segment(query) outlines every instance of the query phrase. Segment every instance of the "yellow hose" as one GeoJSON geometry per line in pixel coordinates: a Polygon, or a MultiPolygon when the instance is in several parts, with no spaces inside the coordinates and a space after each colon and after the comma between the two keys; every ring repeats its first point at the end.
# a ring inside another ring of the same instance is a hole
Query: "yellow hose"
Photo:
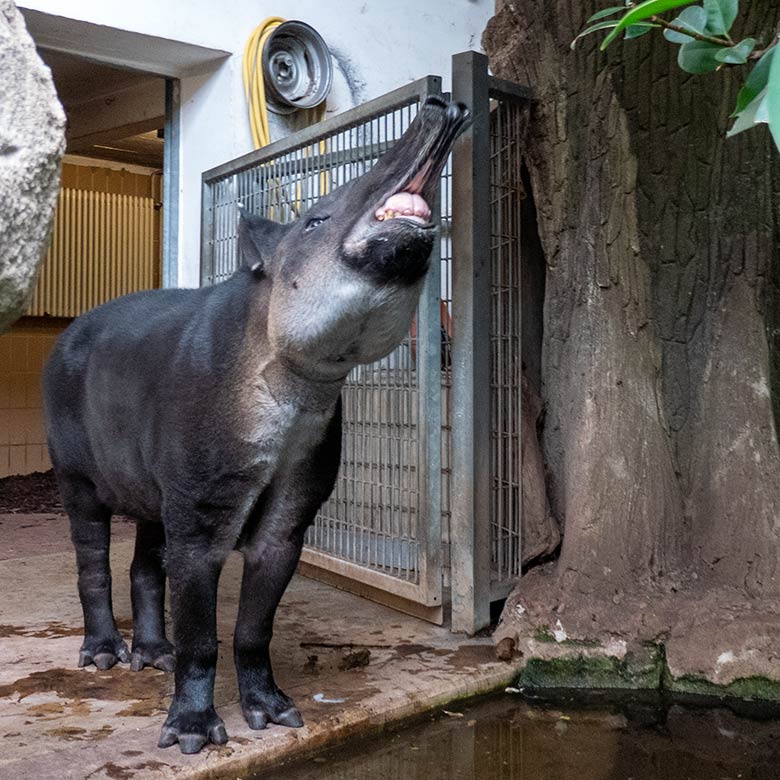
{"type": "Polygon", "coordinates": [[[262,53],[266,42],[274,30],[285,21],[282,17],[272,16],[267,18],[255,28],[246,43],[243,60],[243,79],[245,95],[247,102],[253,142],[256,149],[270,144],[270,137],[262,63],[262,53]]]}
{"type": "MultiPolygon", "coordinates": [[[[242,71],[245,96],[247,103],[252,136],[255,150],[271,143],[268,119],[268,113],[262,64],[263,49],[274,30],[285,21],[282,17],[272,16],[267,18],[253,30],[245,46],[242,71]]],[[[322,171],[319,176],[320,182],[320,197],[329,191],[329,182],[326,174],[322,171]]],[[[302,202],[300,181],[296,188],[296,213],[300,215],[302,202]]],[[[324,102],[313,111],[314,122],[321,120],[324,114],[325,106],[324,102]]],[[[328,145],[323,139],[319,144],[320,155],[324,155],[328,145]]],[[[277,182],[277,198],[281,209],[281,193],[277,182]]],[[[271,205],[269,216],[273,220],[275,208],[271,205]]],[[[303,150],[304,155],[308,155],[308,149],[303,150]]]]}

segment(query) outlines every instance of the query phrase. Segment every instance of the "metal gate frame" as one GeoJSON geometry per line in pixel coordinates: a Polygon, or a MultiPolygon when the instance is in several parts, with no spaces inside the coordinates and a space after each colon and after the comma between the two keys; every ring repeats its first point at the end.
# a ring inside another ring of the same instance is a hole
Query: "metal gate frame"
{"type": "MultiPolygon", "coordinates": [[[[500,136],[502,116],[516,117],[529,105],[530,89],[489,76],[486,56],[470,51],[453,56],[453,97],[469,105],[474,121],[458,140],[441,181],[445,202],[430,203],[433,216],[450,228],[435,247],[417,313],[416,363],[417,513],[413,545],[418,558],[410,573],[393,575],[390,567],[377,565],[379,541],[370,561],[358,560],[343,550],[363,547],[363,531],[370,537],[376,528],[353,525],[355,537],[342,546],[342,556],[306,544],[299,567],[303,573],[439,624],[445,620],[444,601],[450,595],[451,629],[472,634],[490,623],[490,602],[506,597],[521,573],[521,509],[519,271],[520,138],[500,136]],[[451,368],[442,369],[442,313],[451,289],[451,368]],[[442,281],[442,245],[446,243],[447,275],[442,281]],[[442,484],[446,490],[443,516],[442,484]],[[506,419],[511,430],[500,429],[506,419]]],[[[394,111],[421,104],[428,95],[442,95],[440,77],[429,76],[202,174],[201,284],[212,284],[228,276],[237,266],[237,199],[261,213],[265,207],[252,175],[263,182],[298,179],[298,212],[328,191],[323,178],[354,160],[355,148],[343,138],[332,145],[328,141],[394,111]]],[[[384,142],[363,141],[364,163],[389,147],[387,125],[384,142]]],[[[273,196],[272,217],[290,219],[292,205],[273,196]]],[[[352,500],[352,511],[365,511],[366,500],[352,500]]],[[[367,503],[374,512],[372,491],[367,503]]]]}
{"type": "Polygon", "coordinates": [[[489,75],[487,56],[471,51],[453,56],[453,97],[471,107],[473,120],[453,148],[453,213],[459,217],[452,222],[453,244],[452,291],[453,307],[452,388],[452,483],[458,487],[451,496],[450,559],[452,614],[452,630],[472,634],[490,624],[490,603],[507,597],[521,573],[522,468],[521,463],[521,378],[519,284],[520,137],[513,139],[513,171],[502,170],[502,151],[495,139],[496,119],[505,106],[520,114],[529,104],[532,92],[527,88],[489,75]],[[513,312],[517,353],[513,355],[513,375],[506,383],[517,413],[512,428],[512,483],[518,495],[513,500],[514,515],[505,523],[493,512],[501,489],[496,461],[505,458],[505,430],[494,430],[497,401],[493,377],[498,370],[493,341],[500,335],[492,302],[497,287],[496,266],[503,262],[499,221],[508,218],[516,224],[514,235],[516,245],[509,260],[518,262],[513,282],[517,310],[513,312]],[[505,186],[504,178],[518,191],[510,204],[504,204],[498,192],[505,186]],[[514,544],[512,563],[507,567],[502,559],[502,546],[508,537],[514,544]],[[509,205],[515,213],[501,216],[504,206],[509,205]]]}

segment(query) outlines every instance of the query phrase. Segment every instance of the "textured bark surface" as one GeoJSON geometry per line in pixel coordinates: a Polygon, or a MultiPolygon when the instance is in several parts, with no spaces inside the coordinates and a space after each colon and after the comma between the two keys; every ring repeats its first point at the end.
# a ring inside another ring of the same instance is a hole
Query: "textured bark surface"
{"type": "Polygon", "coordinates": [[[522,495],[522,562],[524,566],[538,559],[552,554],[557,548],[560,542],[560,534],[557,522],[551,512],[545,484],[545,469],[544,460],[537,433],[537,428],[542,412],[542,404],[541,399],[531,383],[523,376],[522,389],[522,480],[524,489],[522,495]]]}
{"type": "MultiPolygon", "coordinates": [[[[599,52],[595,35],[571,51],[569,45],[590,14],[607,3],[587,0],[520,0],[503,5],[489,25],[482,40],[495,75],[530,85],[536,92],[526,156],[547,265],[541,374],[545,419],[543,446],[552,509],[564,531],[559,561],[526,575],[505,617],[501,635],[511,634],[515,611],[549,615],[564,606],[572,622],[584,628],[600,613],[613,631],[645,640],[671,630],[676,594],[692,609],[710,594],[721,618],[759,598],[774,605],[780,590],[780,456],[773,410],[777,400],[778,284],[778,162],[765,128],[726,140],[725,131],[743,73],[685,74],[675,64],[677,48],[655,33],[599,52]]],[[[780,18],[780,0],[749,4],[733,30],[736,36],[755,34],[767,44],[780,18]]]]}
{"type": "Polygon", "coordinates": [[[37,55],[34,42],[28,34],[22,17],[12,0],[0,0],[0,205],[0,333],[7,329],[26,309],[48,241],[59,188],[61,159],[65,149],[65,115],[56,95],[50,72],[37,55]]]}

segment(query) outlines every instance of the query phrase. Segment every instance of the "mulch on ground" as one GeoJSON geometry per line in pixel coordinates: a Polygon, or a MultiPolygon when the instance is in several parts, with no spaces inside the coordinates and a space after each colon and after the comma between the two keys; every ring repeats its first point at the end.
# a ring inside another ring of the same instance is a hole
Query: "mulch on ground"
{"type": "Polygon", "coordinates": [[[30,474],[13,476],[0,479],[0,514],[60,514],[64,513],[53,470],[45,472],[35,472],[30,474]]]}

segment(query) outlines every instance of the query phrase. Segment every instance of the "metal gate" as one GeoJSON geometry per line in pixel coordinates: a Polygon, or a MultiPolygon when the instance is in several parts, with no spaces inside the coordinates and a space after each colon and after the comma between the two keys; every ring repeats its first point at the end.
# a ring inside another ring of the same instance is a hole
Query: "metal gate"
{"type": "MultiPolygon", "coordinates": [[[[519,268],[516,203],[501,192],[520,191],[519,156],[509,134],[528,97],[522,89],[498,95],[474,95],[474,74],[483,73],[488,82],[486,58],[469,52],[454,58],[453,94],[474,108],[475,121],[442,174],[440,202],[429,204],[442,230],[411,332],[393,353],[375,364],[355,368],[343,389],[344,421],[341,470],[333,493],[308,532],[301,565],[304,572],[438,623],[444,622],[444,599],[451,592],[453,628],[473,632],[487,623],[490,597],[503,594],[520,573],[519,384],[519,268]],[[468,364],[468,346],[486,335],[479,330],[458,349],[459,327],[470,320],[468,305],[487,312],[487,371],[477,375],[468,364]],[[495,278],[484,291],[464,270],[483,260],[484,246],[495,267],[495,278]],[[495,181],[493,204],[476,202],[467,183],[480,181],[489,170],[488,181],[495,181]],[[473,426],[485,422],[490,466],[479,475],[472,466],[481,459],[475,447],[484,445],[473,426]],[[470,501],[475,478],[493,484],[470,501]],[[471,461],[455,454],[464,441],[476,457],[471,461]],[[487,151],[472,140],[487,125],[487,151]],[[456,226],[471,223],[472,243],[456,226]],[[477,550],[476,539],[487,539],[485,551],[477,550]],[[463,427],[472,429],[472,442],[467,442],[463,427]],[[468,287],[482,298],[469,301],[468,287]],[[487,409],[486,422],[473,410],[487,409]],[[459,381],[461,367],[472,380],[459,381]],[[494,235],[492,255],[487,234],[494,235]],[[458,413],[452,414],[451,395],[458,413]]],[[[238,206],[284,223],[302,215],[321,196],[368,170],[408,127],[427,95],[441,95],[441,78],[429,76],[203,174],[201,284],[214,284],[227,278],[238,267],[237,240],[238,206]]]]}

